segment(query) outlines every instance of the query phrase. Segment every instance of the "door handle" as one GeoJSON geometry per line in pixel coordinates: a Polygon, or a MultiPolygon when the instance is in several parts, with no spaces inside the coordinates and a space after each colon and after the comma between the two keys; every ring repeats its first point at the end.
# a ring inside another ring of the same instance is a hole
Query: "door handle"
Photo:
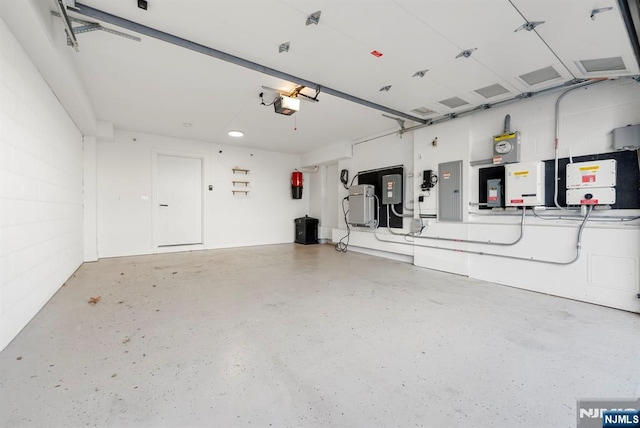
{"type": "Polygon", "coordinates": [[[168,207],[168,204],[159,204],[160,207],[168,207]]]}

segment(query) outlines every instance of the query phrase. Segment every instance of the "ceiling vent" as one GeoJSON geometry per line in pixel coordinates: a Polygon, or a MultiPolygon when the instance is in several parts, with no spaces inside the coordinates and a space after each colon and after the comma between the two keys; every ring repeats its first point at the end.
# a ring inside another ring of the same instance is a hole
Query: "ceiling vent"
{"type": "Polygon", "coordinates": [[[593,73],[593,72],[616,71],[622,71],[626,70],[626,68],[622,57],[613,57],[609,58],[603,58],[599,59],[583,60],[579,61],[583,68],[585,72],[593,73]]]}
{"type": "Polygon", "coordinates": [[[492,85],[488,86],[475,90],[475,92],[481,95],[485,98],[491,98],[500,95],[504,94],[509,93],[509,90],[497,83],[492,85]]]}
{"type": "Polygon", "coordinates": [[[420,107],[412,110],[410,111],[417,114],[418,114],[422,116],[426,116],[431,114],[438,113],[426,107],[420,107]]]}
{"type": "Polygon", "coordinates": [[[531,87],[538,84],[556,79],[562,77],[552,66],[549,66],[544,68],[528,73],[518,76],[531,87]]]}
{"type": "Polygon", "coordinates": [[[447,99],[438,102],[441,104],[453,109],[468,104],[466,101],[458,97],[454,97],[447,99]]]}

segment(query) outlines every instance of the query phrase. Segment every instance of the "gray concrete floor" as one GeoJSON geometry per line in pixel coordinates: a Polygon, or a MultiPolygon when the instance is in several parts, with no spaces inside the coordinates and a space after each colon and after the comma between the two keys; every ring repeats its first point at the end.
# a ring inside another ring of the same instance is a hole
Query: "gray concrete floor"
{"type": "Polygon", "coordinates": [[[46,426],[371,427],[575,427],[576,398],[640,397],[640,315],[482,282],[352,252],[341,254],[328,245],[305,246],[295,244],[109,259],[83,265],[0,356],[0,426],[46,426]],[[89,297],[102,297],[96,305],[87,304],[89,297]]]}

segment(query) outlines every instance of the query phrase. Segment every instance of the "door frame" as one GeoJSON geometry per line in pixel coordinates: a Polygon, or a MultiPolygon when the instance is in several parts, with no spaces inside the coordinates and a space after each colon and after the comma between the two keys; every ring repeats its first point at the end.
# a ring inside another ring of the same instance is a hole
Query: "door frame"
{"type": "Polygon", "coordinates": [[[152,153],[151,205],[152,246],[155,253],[166,253],[184,251],[197,250],[205,248],[205,220],[206,216],[205,189],[205,174],[206,156],[203,154],[180,152],[162,150],[153,148],[152,153]],[[201,166],[201,175],[200,179],[201,183],[201,244],[192,244],[165,246],[159,246],[159,188],[158,184],[159,180],[159,156],[169,156],[200,160],[201,166]]]}

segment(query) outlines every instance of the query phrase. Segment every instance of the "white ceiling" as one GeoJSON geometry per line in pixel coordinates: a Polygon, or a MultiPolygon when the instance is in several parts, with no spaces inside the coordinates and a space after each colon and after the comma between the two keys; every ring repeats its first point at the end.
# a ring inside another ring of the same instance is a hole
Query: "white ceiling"
{"type": "MultiPolygon", "coordinates": [[[[640,74],[616,0],[563,0],[358,0],[194,0],[184,1],[148,0],[148,11],[137,8],[137,0],[83,0],[84,5],[135,22],[422,119],[436,118],[568,82],[574,78],[611,77],[640,74]],[[589,73],[580,67],[579,60],[622,57],[625,70],[589,73]],[[531,86],[518,76],[551,66],[557,71],[557,78],[531,86]],[[488,99],[474,91],[498,83],[509,92],[488,99]],[[456,96],[469,103],[452,109],[439,102],[456,96]],[[528,21],[546,21],[533,31],[513,31],[528,21]],[[319,25],[305,25],[308,14],[322,10],[319,25]],[[591,20],[592,8],[614,7],[591,20]],[[423,116],[411,111],[424,106],[435,113],[423,116]],[[279,53],[278,47],[282,42],[290,42],[290,52],[279,53]],[[476,49],[469,58],[455,56],[467,49],[476,49]],[[428,69],[424,77],[412,77],[416,71],[428,69]],[[388,93],[378,90],[385,85],[392,85],[388,93]],[[373,49],[383,54],[380,58],[370,54],[373,49]]],[[[260,105],[259,93],[265,91],[265,101],[273,100],[275,93],[262,90],[262,85],[290,91],[295,84],[142,35],[139,43],[100,30],[77,35],[80,51],[72,57],[99,119],[124,129],[292,153],[304,153],[335,142],[352,141],[399,128],[396,121],[381,116],[383,112],[320,92],[318,103],[302,102],[300,111],[291,117],[275,114],[273,108],[260,105]],[[235,140],[225,134],[231,129],[244,130],[245,137],[235,140]]],[[[132,34],[136,32],[102,22],[103,26],[132,34]]],[[[69,15],[90,21],[94,20],[69,10],[69,15]]]]}

